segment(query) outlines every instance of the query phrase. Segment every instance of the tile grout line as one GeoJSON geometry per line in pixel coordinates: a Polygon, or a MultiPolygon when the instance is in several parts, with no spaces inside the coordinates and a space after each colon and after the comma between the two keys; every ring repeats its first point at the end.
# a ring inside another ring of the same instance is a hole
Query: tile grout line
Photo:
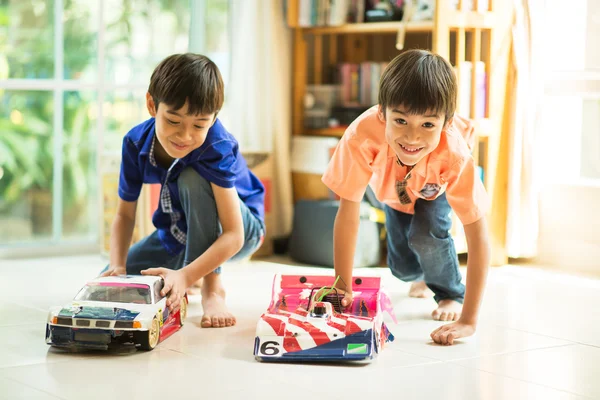
{"type": "Polygon", "coordinates": [[[7,301],[5,304],[25,308],[31,310],[33,310],[43,312],[47,314],[48,312],[48,310],[35,307],[23,304],[10,302],[7,301]]]}
{"type": "MultiPolygon", "coordinates": [[[[45,365],[49,365],[60,364],[68,362],[74,362],[83,360],[96,359],[100,358],[100,356],[98,357],[80,357],[68,360],[61,361],[43,362],[35,362],[26,364],[16,365],[10,365],[2,367],[0,365],[0,372],[4,371],[4,370],[28,367],[31,367],[45,365]]],[[[2,377],[1,374],[0,377],[2,377]]]]}
{"type": "Polygon", "coordinates": [[[0,325],[0,329],[3,328],[12,328],[21,326],[38,325],[48,323],[46,322],[26,322],[28,323],[12,324],[4,325],[0,325]]]}
{"type": "Polygon", "coordinates": [[[39,392],[44,393],[54,398],[62,400],[67,400],[67,399],[51,393],[46,391],[29,385],[20,381],[14,379],[7,376],[0,376],[0,378],[6,379],[10,381],[14,382],[29,388],[39,392]]]}
{"type": "Polygon", "coordinates": [[[506,329],[530,334],[540,336],[557,340],[561,340],[567,342],[571,342],[569,343],[584,345],[593,347],[600,348],[600,345],[594,345],[562,338],[534,332],[524,330],[524,329],[515,328],[503,326],[501,325],[493,324],[494,326],[506,329]]]}
{"type": "Polygon", "coordinates": [[[419,357],[423,358],[427,358],[438,362],[445,362],[448,360],[445,360],[428,356],[425,356],[418,354],[412,352],[406,351],[403,349],[390,349],[388,350],[394,351],[398,351],[403,353],[408,354],[419,357]]]}
{"type": "Polygon", "coordinates": [[[564,393],[570,394],[579,397],[583,399],[588,399],[592,400],[593,398],[566,390],[560,389],[542,384],[535,382],[526,380],[522,378],[518,378],[499,373],[492,372],[484,370],[474,367],[469,367],[453,362],[451,363],[464,368],[471,369],[491,375],[505,378],[518,381],[536,386],[545,388],[564,393]]]}
{"type": "Polygon", "coordinates": [[[494,353],[487,354],[473,357],[466,357],[449,360],[452,362],[466,360],[474,360],[485,357],[494,356],[499,356],[516,354],[533,351],[544,350],[555,348],[567,347],[577,345],[576,343],[569,343],[553,346],[548,346],[536,348],[502,352],[494,353]]]}

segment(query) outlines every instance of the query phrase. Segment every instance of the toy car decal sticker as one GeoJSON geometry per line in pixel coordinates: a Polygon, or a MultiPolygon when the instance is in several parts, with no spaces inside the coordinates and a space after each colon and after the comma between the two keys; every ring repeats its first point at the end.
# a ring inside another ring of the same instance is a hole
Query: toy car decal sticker
{"type": "Polygon", "coordinates": [[[281,355],[282,351],[282,344],[280,338],[268,338],[270,339],[259,344],[258,350],[259,354],[269,356],[274,356],[281,355]]]}
{"type": "Polygon", "coordinates": [[[367,354],[368,352],[368,348],[367,344],[364,343],[356,344],[349,343],[347,346],[347,350],[348,354],[367,354]]]}
{"type": "Polygon", "coordinates": [[[59,312],[58,316],[63,317],[94,319],[115,320],[132,321],[138,316],[139,312],[132,311],[120,308],[94,307],[86,306],[77,307],[77,312],[72,308],[64,308],[59,312]]]}
{"type": "Polygon", "coordinates": [[[363,299],[359,299],[359,300],[354,302],[355,305],[356,303],[356,308],[354,314],[365,317],[369,317],[369,309],[366,303],[363,299]]]}
{"type": "Polygon", "coordinates": [[[275,311],[287,311],[288,309],[287,303],[286,300],[287,295],[283,295],[280,300],[277,301],[275,305],[275,311]]]}

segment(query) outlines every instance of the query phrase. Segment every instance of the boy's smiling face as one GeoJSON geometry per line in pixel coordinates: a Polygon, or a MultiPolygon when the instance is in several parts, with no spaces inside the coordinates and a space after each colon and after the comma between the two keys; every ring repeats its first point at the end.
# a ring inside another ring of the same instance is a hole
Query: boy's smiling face
{"type": "Polygon", "coordinates": [[[209,130],[216,120],[214,113],[207,115],[188,115],[188,101],[179,110],[160,102],[157,109],[152,97],[148,92],[146,96],[148,112],[155,118],[155,125],[156,135],[161,147],[165,154],[154,154],[163,159],[165,155],[173,159],[182,158],[201,146],[206,139],[209,130]]]}
{"type": "Polygon", "coordinates": [[[442,130],[452,121],[450,120],[444,123],[445,115],[436,115],[432,112],[427,112],[424,114],[411,114],[401,105],[399,106],[386,108],[385,117],[381,106],[379,109],[379,117],[385,124],[385,136],[387,142],[392,148],[402,163],[405,165],[413,166],[436,148],[439,143],[442,130]]]}

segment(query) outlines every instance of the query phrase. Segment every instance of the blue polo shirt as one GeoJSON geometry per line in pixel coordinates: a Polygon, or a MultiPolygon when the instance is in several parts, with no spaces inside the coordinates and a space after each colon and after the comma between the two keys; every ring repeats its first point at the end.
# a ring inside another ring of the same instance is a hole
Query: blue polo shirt
{"type": "Polygon", "coordinates": [[[257,177],[250,171],[244,158],[239,152],[237,140],[226,130],[218,119],[209,130],[204,144],[183,158],[175,160],[168,169],[159,166],[154,157],[154,148],[156,140],[155,129],[155,119],[151,118],[130,130],[123,139],[122,156],[118,194],[124,201],[137,201],[144,183],[161,184],[160,203],[152,218],[153,224],[157,229],[159,238],[168,252],[172,254],[178,254],[185,249],[187,226],[179,195],[177,179],[183,169],[190,166],[207,180],[219,186],[227,188],[235,187],[240,198],[257,218],[264,221],[264,187],[257,177]]]}

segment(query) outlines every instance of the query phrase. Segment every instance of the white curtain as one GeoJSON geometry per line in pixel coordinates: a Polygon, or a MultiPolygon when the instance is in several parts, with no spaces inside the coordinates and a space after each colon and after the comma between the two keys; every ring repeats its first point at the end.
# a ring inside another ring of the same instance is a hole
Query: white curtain
{"type": "Polygon", "coordinates": [[[506,97],[511,103],[511,131],[508,191],[507,252],[510,258],[530,258],[536,256],[539,227],[539,189],[540,157],[535,154],[539,144],[544,77],[543,58],[543,35],[544,1],[536,0],[513,0],[515,8],[515,22],[513,28],[513,60],[516,73],[512,90],[513,96],[506,97]]]}
{"type": "Polygon", "coordinates": [[[236,136],[243,151],[271,152],[274,161],[273,176],[272,210],[274,214],[273,223],[269,228],[272,235],[283,235],[290,232],[293,212],[290,165],[291,107],[291,35],[284,20],[282,0],[232,0],[230,4],[231,16],[231,67],[224,114],[228,129],[236,136]]]}

